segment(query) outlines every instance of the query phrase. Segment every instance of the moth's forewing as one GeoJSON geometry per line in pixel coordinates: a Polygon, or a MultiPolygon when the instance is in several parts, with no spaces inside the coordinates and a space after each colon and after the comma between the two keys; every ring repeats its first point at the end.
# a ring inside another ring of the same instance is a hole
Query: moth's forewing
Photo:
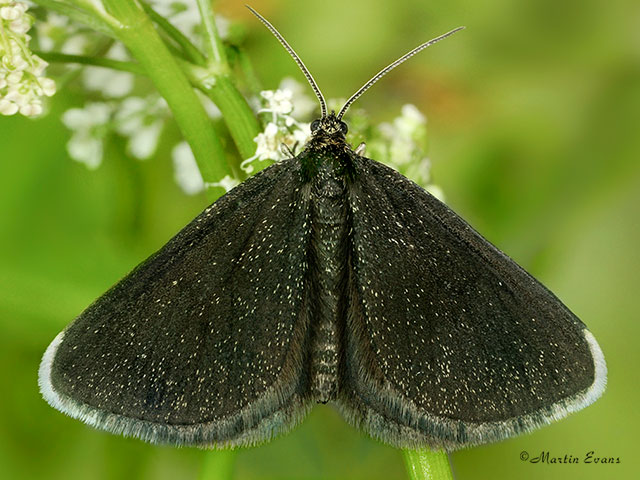
{"type": "Polygon", "coordinates": [[[339,402],[347,418],[381,440],[400,447],[427,445],[450,449],[498,440],[529,430],[558,419],[595,401],[605,389],[606,367],[599,346],[583,324],[557,297],[479,234],[441,202],[392,169],[363,157],[355,157],[356,173],[349,189],[352,224],[351,306],[347,321],[345,382],[339,402]]]}
{"type": "Polygon", "coordinates": [[[307,247],[309,242],[308,201],[300,197],[298,163],[292,160],[274,165],[246,181],[204,211],[158,251],[97,300],[56,338],[41,361],[40,384],[44,397],[54,407],[99,428],[155,442],[192,445],[247,445],[266,440],[291,427],[309,409],[301,383],[303,339],[308,327],[304,304],[307,247]]]}

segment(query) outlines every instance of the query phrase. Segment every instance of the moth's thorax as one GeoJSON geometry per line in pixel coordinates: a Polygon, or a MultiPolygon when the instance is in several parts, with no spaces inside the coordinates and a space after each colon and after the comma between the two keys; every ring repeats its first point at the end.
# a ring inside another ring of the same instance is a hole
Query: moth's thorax
{"type": "Polygon", "coordinates": [[[316,136],[309,141],[304,150],[297,158],[301,165],[302,179],[304,183],[310,182],[317,193],[325,192],[330,195],[333,190],[330,185],[343,182],[344,178],[350,176],[354,171],[354,162],[355,154],[348,143],[344,139],[334,138],[333,140],[325,136],[316,136]]]}

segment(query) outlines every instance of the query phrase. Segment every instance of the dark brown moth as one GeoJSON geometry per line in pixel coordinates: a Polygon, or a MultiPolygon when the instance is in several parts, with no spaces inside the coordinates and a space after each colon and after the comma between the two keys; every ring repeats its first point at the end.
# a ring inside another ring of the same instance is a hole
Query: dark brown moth
{"type": "Polygon", "coordinates": [[[312,124],[312,137],[300,154],[263,170],[212,204],[160,249],[86,309],[50,344],[41,363],[39,381],[44,398],[54,407],[97,428],[154,442],[205,447],[245,446],[264,442],[296,425],[317,402],[332,402],[352,425],[393,446],[454,449],[500,440],[547,424],[595,402],[606,386],[606,367],[600,347],[582,322],[554,295],[441,202],[397,172],[353,150],[346,140],[347,125],[341,120],[347,108],[378,79],[411,56],[453,32],[424,43],[381,71],[351,97],[338,114],[327,112],[326,103],[310,73],[271,24],[254,12],[280,41],[302,69],[321,103],[321,117],[312,124]]]}

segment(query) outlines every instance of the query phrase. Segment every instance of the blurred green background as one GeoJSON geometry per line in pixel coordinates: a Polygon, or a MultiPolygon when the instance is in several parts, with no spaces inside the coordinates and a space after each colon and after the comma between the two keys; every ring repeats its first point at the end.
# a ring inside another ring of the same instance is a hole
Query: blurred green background
{"type": "MultiPolygon", "coordinates": [[[[426,1],[328,0],[317,2],[251,0],[251,4],[277,26],[304,59],[327,97],[347,97],[383,65],[417,44],[457,26],[466,24],[467,30],[419,55],[380,82],[359,103],[377,121],[390,121],[405,103],[414,103],[428,116],[434,181],[443,188],[449,204],[481,232],[547,285],[589,326],[604,351],[609,369],[609,385],[604,397],[588,408],[538,432],[496,444],[454,453],[451,458],[458,479],[541,478],[637,478],[638,414],[637,405],[640,325],[638,321],[640,274],[640,7],[639,1],[551,0],[426,1]],[[592,449],[598,457],[620,457],[619,465],[538,465],[520,461],[520,453],[583,456],[592,449]]],[[[157,447],[99,432],[50,408],[39,396],[36,379],[40,357],[53,337],[93,300],[195,216],[207,204],[203,196],[187,198],[174,183],[169,152],[178,135],[168,132],[155,159],[142,163],[125,157],[122,142],[111,142],[101,169],[91,172],[68,158],[64,146],[69,134],[58,119],[62,111],[83,101],[78,95],[62,91],[53,98],[51,115],[36,121],[16,117],[0,119],[0,477],[14,479],[182,479],[197,478],[205,455],[215,455],[192,449],[157,447]]],[[[234,479],[406,479],[400,452],[371,441],[347,425],[330,407],[319,407],[292,433],[262,447],[239,451],[234,479]]],[[[238,2],[218,1],[218,11],[231,18],[244,19],[249,33],[246,48],[265,86],[274,89],[285,75],[301,79],[293,62],[266,30],[238,2]]]]}

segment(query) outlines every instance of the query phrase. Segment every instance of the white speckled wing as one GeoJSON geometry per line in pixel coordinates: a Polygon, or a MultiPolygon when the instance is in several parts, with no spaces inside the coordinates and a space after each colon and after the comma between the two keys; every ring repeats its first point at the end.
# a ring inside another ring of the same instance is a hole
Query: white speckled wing
{"type": "Polygon", "coordinates": [[[606,382],[606,367],[600,348],[584,324],[548,290],[505,255],[488,242],[445,205],[390,168],[360,157],[349,193],[353,233],[350,308],[346,329],[346,370],[338,402],[346,418],[378,438],[400,447],[430,446],[449,450],[498,440],[542,426],[593,403],[603,392],[606,382]]]}
{"type": "Polygon", "coordinates": [[[304,416],[309,407],[301,372],[303,340],[309,327],[305,306],[306,250],[309,242],[308,201],[299,193],[297,163],[286,160],[267,169],[240,185],[203,212],[164,246],[85,310],[72,324],[59,334],[46,351],[41,364],[39,382],[44,397],[52,406],[95,427],[159,443],[205,446],[249,445],[266,440],[291,427],[304,416]]]}

